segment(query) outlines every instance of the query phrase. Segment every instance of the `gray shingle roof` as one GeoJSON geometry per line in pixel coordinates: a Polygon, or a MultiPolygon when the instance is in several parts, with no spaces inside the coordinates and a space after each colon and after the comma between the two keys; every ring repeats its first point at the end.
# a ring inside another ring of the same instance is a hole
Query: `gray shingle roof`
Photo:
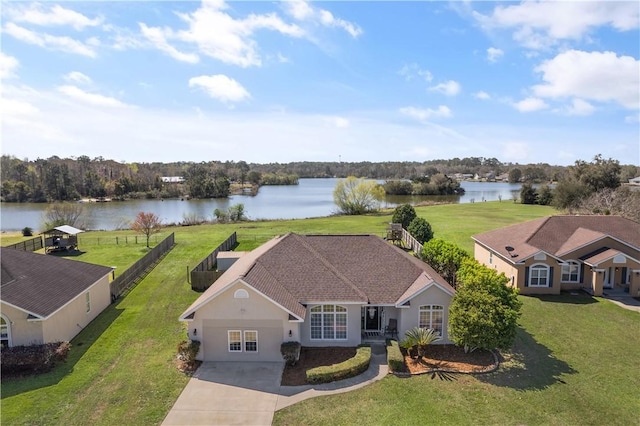
{"type": "Polygon", "coordinates": [[[5,248],[0,249],[1,278],[0,299],[3,301],[41,318],[46,318],[89,288],[97,281],[111,272],[113,268],[78,261],[65,259],[50,255],[46,255],[5,248]]]}
{"type": "Polygon", "coordinates": [[[412,288],[417,291],[434,282],[453,294],[454,289],[428,265],[378,237],[370,235],[307,235],[290,234],[275,238],[237,261],[204,293],[182,314],[184,318],[206,303],[229,285],[241,278],[245,282],[300,318],[304,318],[306,310],[303,304],[318,302],[348,302],[393,305],[408,296],[407,291],[412,288]]]}
{"type": "Polygon", "coordinates": [[[570,216],[558,215],[534,220],[502,228],[473,236],[473,239],[514,262],[520,261],[540,251],[544,251],[552,255],[561,256],[592,242],[608,236],[624,242],[636,250],[640,250],[640,224],[625,218],[617,216],[570,216]],[[506,245],[515,248],[513,252],[506,251],[506,245]]]}

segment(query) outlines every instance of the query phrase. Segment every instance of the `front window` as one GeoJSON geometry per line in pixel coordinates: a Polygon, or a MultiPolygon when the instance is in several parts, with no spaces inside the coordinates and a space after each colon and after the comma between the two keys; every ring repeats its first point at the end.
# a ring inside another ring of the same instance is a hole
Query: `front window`
{"type": "Polygon", "coordinates": [[[530,267],[529,284],[528,282],[529,287],[548,287],[549,281],[549,267],[546,265],[538,264],[530,267]]]}
{"type": "Polygon", "coordinates": [[[419,307],[419,327],[427,329],[432,329],[439,333],[441,337],[443,334],[444,310],[443,306],[437,305],[425,305],[419,307]]]}
{"type": "Polygon", "coordinates": [[[228,330],[228,342],[229,352],[242,352],[242,346],[241,331],[237,330],[228,330]]]}
{"type": "Polygon", "coordinates": [[[10,346],[9,343],[9,323],[4,317],[0,317],[0,347],[4,348],[10,346]]]}
{"type": "Polygon", "coordinates": [[[258,350],[258,332],[256,331],[244,331],[245,351],[248,352],[257,352],[258,350]]]}
{"type": "Polygon", "coordinates": [[[567,261],[562,267],[562,282],[575,283],[579,282],[580,272],[580,264],[575,261],[567,261]]]}
{"type": "Polygon", "coordinates": [[[311,331],[311,339],[316,340],[347,340],[347,309],[338,305],[319,305],[310,309],[311,315],[310,323],[311,331]]]}

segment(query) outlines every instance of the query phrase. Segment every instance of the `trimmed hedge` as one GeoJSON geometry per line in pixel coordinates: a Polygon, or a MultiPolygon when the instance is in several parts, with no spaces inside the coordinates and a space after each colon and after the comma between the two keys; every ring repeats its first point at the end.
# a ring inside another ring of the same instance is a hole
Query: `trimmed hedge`
{"type": "Polygon", "coordinates": [[[39,345],[21,346],[2,348],[1,361],[2,374],[13,375],[40,373],[49,371],[54,367],[56,362],[65,360],[67,356],[71,346],[69,342],[57,342],[39,345]]]}
{"type": "Polygon", "coordinates": [[[294,366],[299,359],[301,350],[301,346],[300,342],[294,341],[288,341],[290,342],[285,342],[281,344],[281,353],[284,359],[287,366],[294,366]]]}
{"type": "Polygon", "coordinates": [[[407,368],[404,357],[399,346],[399,343],[395,340],[387,340],[387,361],[389,368],[392,372],[407,372],[407,368]]]}
{"type": "Polygon", "coordinates": [[[306,375],[307,382],[313,384],[327,383],[356,376],[362,373],[368,369],[371,358],[371,348],[368,346],[357,347],[357,351],[355,356],[341,363],[328,366],[322,366],[307,370],[306,375]]]}

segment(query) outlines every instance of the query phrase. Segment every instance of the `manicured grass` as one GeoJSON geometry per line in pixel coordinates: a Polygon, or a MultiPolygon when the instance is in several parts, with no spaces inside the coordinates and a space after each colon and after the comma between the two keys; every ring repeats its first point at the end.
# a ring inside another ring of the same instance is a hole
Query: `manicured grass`
{"type": "MultiPolygon", "coordinates": [[[[159,240],[175,230],[177,245],[150,274],[122,299],[111,306],[74,339],[68,361],[45,375],[18,380],[2,380],[1,424],[104,424],[160,424],[188,381],[187,377],[177,371],[173,363],[178,342],[186,337],[184,325],[177,321],[178,316],[199,294],[192,291],[187,282],[187,269],[193,267],[232,232],[237,230],[240,244],[237,250],[251,250],[273,236],[289,232],[308,233],[369,233],[383,236],[391,215],[390,211],[376,215],[183,227],[162,230],[159,240]]],[[[469,236],[474,233],[553,213],[550,209],[504,202],[438,206],[418,208],[417,212],[431,223],[438,237],[457,242],[468,250],[473,248],[469,236]]],[[[371,424],[395,424],[404,415],[402,407],[422,410],[426,400],[437,405],[438,392],[444,404],[459,410],[450,417],[441,416],[447,423],[464,414],[466,377],[448,385],[450,390],[439,390],[434,394],[422,394],[403,386],[407,380],[385,379],[386,386],[376,394],[377,402],[364,399],[358,404],[385,407],[371,424]],[[407,398],[401,398],[395,389],[401,389],[407,398]]],[[[130,231],[89,232],[80,236],[80,249],[84,253],[72,258],[117,267],[119,273],[147,252],[143,244],[117,245],[109,242],[116,236],[135,235],[130,231]]],[[[295,424],[308,424],[310,419],[328,422],[323,413],[312,411],[313,415],[295,424]]],[[[291,410],[276,416],[279,421],[289,423],[298,415],[291,410]]],[[[479,401],[487,398],[481,387],[471,394],[479,401]]],[[[352,423],[357,417],[341,417],[337,423],[352,423]]],[[[2,245],[14,243],[3,236],[2,245]]],[[[332,406],[328,413],[339,415],[332,406]]]]}
{"type": "Polygon", "coordinates": [[[352,424],[356,418],[359,424],[394,424],[411,425],[434,424],[471,425],[508,424],[545,425],[637,425],[639,410],[637,391],[640,385],[638,362],[640,355],[640,314],[623,309],[603,299],[580,296],[563,295],[543,297],[521,297],[524,303],[520,330],[513,349],[497,372],[478,376],[443,374],[417,376],[407,379],[390,376],[375,384],[353,392],[308,400],[275,413],[275,425],[321,424],[334,425],[352,424]]]}

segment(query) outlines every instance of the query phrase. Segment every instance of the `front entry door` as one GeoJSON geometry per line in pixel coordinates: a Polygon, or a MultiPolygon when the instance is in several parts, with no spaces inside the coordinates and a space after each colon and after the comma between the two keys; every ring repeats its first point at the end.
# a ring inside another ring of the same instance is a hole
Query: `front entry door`
{"type": "Polygon", "coordinates": [[[365,330],[370,331],[376,331],[380,330],[380,307],[376,306],[370,306],[365,309],[365,330]]]}
{"type": "Polygon", "coordinates": [[[613,288],[614,278],[614,271],[612,267],[608,267],[610,268],[605,268],[603,282],[603,288],[613,288]]]}

